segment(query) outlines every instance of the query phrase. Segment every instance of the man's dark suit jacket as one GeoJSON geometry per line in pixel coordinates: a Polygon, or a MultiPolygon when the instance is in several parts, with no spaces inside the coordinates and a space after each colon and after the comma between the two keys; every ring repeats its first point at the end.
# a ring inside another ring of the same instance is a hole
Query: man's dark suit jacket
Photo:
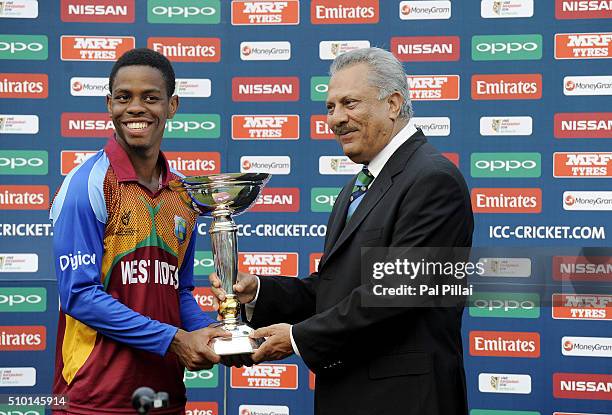
{"type": "Polygon", "coordinates": [[[468,190],[464,180],[457,168],[428,143],[419,129],[389,159],[346,226],[345,221],[354,179],[343,188],[336,201],[329,220],[324,252],[317,272],[304,279],[281,277],[261,277],[259,297],[250,323],[256,328],[279,322],[292,323],[294,340],[305,363],[316,374],[315,413],[321,415],[333,414],[368,415],[450,415],[467,413],[466,390],[460,331],[463,305],[451,308],[362,308],[360,299],[366,287],[361,284],[360,251],[361,246],[471,247],[473,227],[473,218],[468,190]]]}

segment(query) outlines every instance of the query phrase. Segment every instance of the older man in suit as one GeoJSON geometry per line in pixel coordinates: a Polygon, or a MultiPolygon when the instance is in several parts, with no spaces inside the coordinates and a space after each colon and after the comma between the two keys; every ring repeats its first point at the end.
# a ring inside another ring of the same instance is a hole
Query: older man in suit
{"type": "MultiPolygon", "coordinates": [[[[267,277],[242,274],[234,288],[252,325],[259,328],[253,335],[267,339],[252,357],[255,362],[282,359],[296,352],[316,375],[315,413],[321,415],[341,413],[389,415],[403,414],[436,415],[467,414],[467,407],[461,336],[462,303],[449,307],[366,307],[361,303],[369,288],[361,280],[361,248],[365,246],[390,247],[470,247],[472,242],[473,218],[468,190],[459,170],[429,144],[422,132],[411,123],[412,112],[406,77],[402,64],[389,52],[378,48],[366,48],[345,53],[333,61],[327,99],[328,123],[346,155],[356,163],[363,164],[363,170],[346,185],[338,196],[329,220],[324,252],[318,271],[306,278],[267,277]]],[[[225,298],[214,273],[210,279],[218,299],[225,298]]]]}

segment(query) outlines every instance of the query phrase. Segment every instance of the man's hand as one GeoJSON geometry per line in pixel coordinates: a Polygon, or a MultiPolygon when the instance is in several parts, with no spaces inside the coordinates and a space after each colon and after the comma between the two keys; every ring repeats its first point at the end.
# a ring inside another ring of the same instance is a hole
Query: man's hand
{"type": "Polygon", "coordinates": [[[289,356],[294,353],[291,342],[290,335],[290,325],[285,323],[281,323],[257,329],[249,336],[254,339],[266,337],[266,339],[253,354],[252,359],[255,363],[259,363],[265,361],[281,360],[289,356]]]}
{"type": "Polygon", "coordinates": [[[215,364],[220,362],[220,357],[212,349],[209,345],[210,340],[215,337],[230,337],[232,334],[219,327],[215,328],[207,327],[191,332],[187,332],[179,328],[168,350],[176,354],[181,364],[191,371],[195,371],[205,369],[210,369],[215,364]]]}
{"type": "Polygon", "coordinates": [[[252,354],[236,354],[238,355],[233,355],[221,356],[221,363],[226,366],[230,367],[231,366],[237,367],[239,368],[243,366],[252,366],[254,363],[252,359],[252,354]]]}
{"type": "MultiPolygon", "coordinates": [[[[254,300],[258,286],[257,278],[255,275],[239,272],[238,271],[237,282],[233,286],[233,290],[241,304],[246,304],[254,300]]],[[[213,306],[215,310],[218,310],[218,303],[225,300],[226,293],[221,286],[221,282],[216,273],[214,271],[209,277],[212,292],[215,297],[215,302],[213,306]]]]}

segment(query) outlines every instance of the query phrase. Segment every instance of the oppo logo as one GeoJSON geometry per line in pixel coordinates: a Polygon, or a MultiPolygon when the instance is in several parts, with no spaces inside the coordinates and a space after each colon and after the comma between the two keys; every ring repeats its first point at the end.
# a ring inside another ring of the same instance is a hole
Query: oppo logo
{"type": "Polygon", "coordinates": [[[200,266],[208,268],[214,266],[214,260],[211,258],[196,259],[198,258],[194,259],[194,267],[200,266]]]}
{"type": "Polygon", "coordinates": [[[490,311],[495,310],[499,310],[508,311],[520,309],[525,310],[530,310],[535,309],[536,305],[533,301],[525,300],[521,301],[515,300],[506,300],[484,299],[479,299],[473,302],[475,307],[482,309],[486,309],[490,311]]]}
{"type": "Polygon", "coordinates": [[[328,85],[326,84],[316,84],[314,88],[316,92],[323,93],[327,93],[328,91],[328,85]]]}
{"type": "Polygon", "coordinates": [[[5,295],[0,294],[0,304],[7,304],[8,306],[12,306],[22,304],[32,304],[30,305],[39,304],[42,302],[42,297],[38,295],[32,294],[26,296],[26,295],[17,294],[5,295]]]}
{"type": "Polygon", "coordinates": [[[526,160],[522,161],[516,160],[480,160],[475,162],[474,166],[479,169],[483,170],[494,171],[502,170],[507,172],[518,169],[524,169],[529,170],[537,168],[537,163],[533,160],[526,160]]]}
{"type": "Polygon", "coordinates": [[[8,167],[12,169],[28,166],[29,167],[39,167],[44,164],[44,160],[40,158],[36,158],[10,157],[0,157],[0,167],[8,167]]]}
{"type": "Polygon", "coordinates": [[[329,195],[317,195],[315,198],[315,202],[321,204],[332,206],[333,206],[337,198],[337,196],[329,195]]]}
{"type": "Polygon", "coordinates": [[[166,16],[170,18],[175,16],[179,16],[187,18],[191,16],[195,16],[199,15],[206,16],[211,16],[216,14],[216,9],[213,7],[199,7],[189,6],[185,7],[173,6],[169,7],[161,6],[156,6],[151,10],[153,14],[160,16],[166,16]]]}
{"type": "Polygon", "coordinates": [[[14,410],[12,409],[8,411],[9,412],[0,410],[0,415],[42,415],[42,413],[38,411],[34,410],[29,410],[24,412],[20,410],[14,410]]]}
{"type": "Polygon", "coordinates": [[[179,131],[188,132],[194,130],[213,130],[216,128],[216,124],[214,122],[210,121],[196,122],[198,121],[168,121],[166,127],[169,132],[175,131],[179,131]]]}
{"type": "Polygon", "coordinates": [[[0,51],[9,51],[10,53],[23,52],[23,51],[38,52],[44,50],[44,45],[40,43],[36,42],[29,43],[19,42],[0,42],[0,51]]]}
{"type": "Polygon", "coordinates": [[[196,372],[190,371],[185,371],[183,381],[198,379],[203,380],[209,380],[213,378],[214,377],[214,373],[212,371],[208,370],[203,370],[201,371],[196,372]]]}
{"type": "Polygon", "coordinates": [[[531,42],[520,43],[518,42],[497,42],[495,43],[480,43],[476,45],[476,49],[480,52],[486,53],[490,53],[493,55],[497,53],[503,53],[510,54],[521,51],[532,52],[537,50],[539,46],[537,43],[531,42]]]}

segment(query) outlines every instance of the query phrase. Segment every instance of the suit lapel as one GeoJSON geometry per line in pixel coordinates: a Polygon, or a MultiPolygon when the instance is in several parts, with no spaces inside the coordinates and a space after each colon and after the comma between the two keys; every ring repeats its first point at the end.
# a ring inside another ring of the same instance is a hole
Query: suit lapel
{"type": "Polygon", "coordinates": [[[325,248],[328,249],[334,245],[343,230],[348,208],[351,191],[356,178],[354,178],[347,187],[344,188],[345,191],[341,192],[334,204],[333,214],[333,219],[330,223],[329,236],[325,248]]]}

